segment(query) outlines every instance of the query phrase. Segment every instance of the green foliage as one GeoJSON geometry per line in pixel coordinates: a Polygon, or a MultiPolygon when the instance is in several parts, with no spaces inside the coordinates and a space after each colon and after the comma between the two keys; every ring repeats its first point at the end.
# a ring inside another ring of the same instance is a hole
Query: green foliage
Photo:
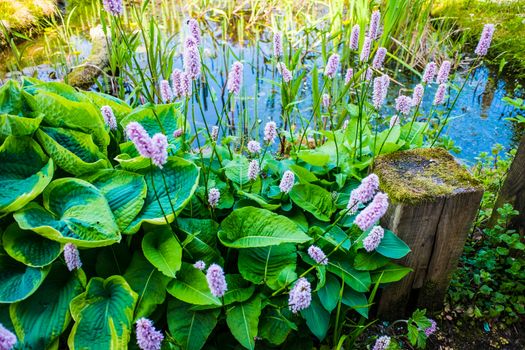
{"type": "Polygon", "coordinates": [[[306,152],[297,159],[278,159],[268,152],[260,158],[262,173],[255,181],[247,176],[248,163],[254,158],[241,151],[231,155],[220,143],[206,142],[214,152],[197,155],[189,153],[171,131],[183,124],[180,104],[148,105],[133,109],[102,94],[82,93],[61,84],[49,84],[31,80],[21,86],[9,82],[0,92],[11,127],[2,129],[3,178],[9,185],[1,198],[0,303],[10,306],[0,308],[2,322],[15,331],[22,346],[46,349],[67,341],[70,348],[124,349],[132,338],[134,321],[142,317],[152,318],[159,329],[166,325],[166,345],[188,349],[205,349],[215,331],[231,334],[231,340],[250,350],[260,343],[270,346],[280,346],[298,337],[314,337],[327,344],[337,341],[327,335],[333,331],[352,331],[352,324],[339,323],[342,316],[362,322],[368,318],[376,287],[399,280],[410,270],[390,261],[409,254],[409,248],[389,230],[375,253],[367,253],[361,244],[367,233],[354,226],[346,208],[350,192],[357,185],[351,174],[362,173],[358,168],[337,166],[332,147],[335,140],[344,144],[347,136],[342,130],[315,152],[306,152]],[[150,133],[169,131],[169,156],[162,168],[155,166],[124,139],[122,127],[138,119],[150,133]],[[288,308],[288,293],[299,277],[305,277],[312,285],[312,303],[295,315],[288,308]],[[227,290],[223,297],[216,297],[211,292],[205,272],[192,266],[199,260],[224,267],[227,290]],[[80,249],[81,269],[68,272],[60,255],[68,242],[80,249]],[[119,130],[111,131],[103,124],[99,105],[115,105],[120,121],[119,130]],[[288,169],[294,172],[298,180],[289,194],[281,193],[278,186],[283,172],[288,169]],[[306,251],[315,243],[329,256],[327,266],[313,260],[306,251]],[[216,208],[209,206],[207,194],[211,186],[220,189],[221,197],[216,208]],[[44,117],[25,129],[26,119],[36,115],[44,117]]]}
{"type": "Polygon", "coordinates": [[[488,228],[486,224],[492,213],[492,208],[503,179],[510,166],[515,150],[506,155],[501,155],[502,145],[496,145],[490,155],[485,153],[481,154],[478,163],[474,168],[475,173],[483,183],[486,190],[483,198],[480,212],[477,219],[477,225],[475,229],[467,240],[464,253],[460,260],[459,268],[453,276],[448,294],[448,302],[455,306],[451,310],[475,319],[486,321],[497,320],[506,324],[511,324],[522,318],[525,313],[525,275],[524,271],[525,261],[525,242],[524,237],[508,226],[511,219],[519,213],[507,204],[497,210],[500,215],[497,224],[488,228]]]}

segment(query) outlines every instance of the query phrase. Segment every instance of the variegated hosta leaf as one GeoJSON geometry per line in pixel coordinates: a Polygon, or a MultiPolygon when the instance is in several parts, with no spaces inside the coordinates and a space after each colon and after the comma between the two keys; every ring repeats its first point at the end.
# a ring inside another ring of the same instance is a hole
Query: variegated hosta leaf
{"type": "Polygon", "coordinates": [[[62,248],[60,243],[47,239],[31,231],[20,229],[16,223],[12,223],[7,229],[2,236],[2,243],[5,250],[12,258],[26,265],[34,267],[42,267],[50,264],[61,254],[62,248]]]}
{"type": "Polygon", "coordinates": [[[82,132],[61,128],[41,127],[36,133],[37,138],[47,152],[55,162],[59,166],[66,171],[77,176],[97,170],[112,167],[104,154],[98,149],[93,140],[92,135],[82,132]]]}
{"type": "Polygon", "coordinates": [[[93,185],[83,180],[71,178],[64,178],[53,181],[46,189],[43,195],[44,208],[33,202],[14,214],[14,218],[22,229],[31,230],[47,238],[62,243],[70,242],[82,247],[97,247],[109,245],[120,241],[121,237],[109,204],[103,194],[93,185]]]}
{"type": "Polygon", "coordinates": [[[122,276],[115,275],[110,277],[105,280],[97,277],[91,279],[85,292],[73,299],[70,305],[71,315],[75,322],[68,339],[69,349],[76,350],[86,349],[115,350],[127,349],[133,322],[133,313],[137,299],[137,295],[130,287],[122,276]]]}
{"type": "Polygon", "coordinates": [[[63,264],[54,264],[49,274],[44,282],[36,292],[28,298],[20,302],[11,305],[10,310],[11,318],[18,337],[19,347],[25,349],[47,349],[52,348],[52,344],[57,341],[59,336],[65,331],[71,320],[69,309],[69,305],[72,299],[84,291],[84,287],[86,284],[86,277],[82,269],[71,274],[63,264]]]}
{"type": "Polygon", "coordinates": [[[118,121],[122,120],[125,117],[132,111],[132,108],[125,102],[120,99],[113,96],[98,92],[92,91],[84,91],[83,94],[93,102],[97,107],[99,109],[104,106],[110,106],[112,109],[117,120],[118,121]]]}
{"type": "Polygon", "coordinates": [[[40,83],[25,87],[25,90],[32,94],[34,98],[31,107],[37,112],[44,114],[43,124],[53,127],[57,127],[82,132],[91,135],[100,152],[105,153],[109,142],[109,138],[104,121],[99,109],[91,103],[89,99],[81,93],[72,88],[66,84],[58,83],[40,83]]]}
{"type": "Polygon", "coordinates": [[[106,198],[112,211],[116,221],[121,231],[125,230],[137,215],[143,207],[147,191],[146,183],[143,176],[138,174],[120,170],[108,169],[104,169],[86,177],[85,179],[99,189],[106,198]]]}
{"type": "Polygon", "coordinates": [[[0,254],[0,303],[12,303],[23,300],[30,296],[37,290],[44,280],[49,270],[49,266],[42,268],[29,267],[20,263],[1,253],[0,254]]]}
{"type": "Polygon", "coordinates": [[[40,147],[35,141],[28,137],[19,137],[9,136],[0,147],[0,214],[15,211],[21,208],[32,200],[42,192],[51,180],[54,172],[53,161],[46,156],[40,147]]]}
{"type": "Polygon", "coordinates": [[[138,231],[142,223],[146,222],[157,225],[165,225],[167,220],[170,224],[174,219],[182,210],[189,201],[197,188],[199,176],[199,170],[195,164],[189,161],[176,157],[170,157],[168,162],[164,166],[162,170],[157,167],[151,168],[144,174],[147,185],[147,194],[146,199],[141,211],[125,231],[125,233],[134,233],[138,231]]]}
{"type": "Polygon", "coordinates": [[[0,117],[0,135],[5,136],[29,136],[33,134],[38,128],[43,117],[42,115],[33,118],[31,117],[23,117],[16,115],[6,114],[2,114],[0,117]]]}

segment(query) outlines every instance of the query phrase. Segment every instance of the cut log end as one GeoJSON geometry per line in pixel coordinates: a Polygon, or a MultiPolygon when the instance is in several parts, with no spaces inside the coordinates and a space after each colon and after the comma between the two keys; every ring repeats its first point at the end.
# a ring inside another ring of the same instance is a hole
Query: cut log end
{"type": "Polygon", "coordinates": [[[378,157],[374,165],[374,173],[378,175],[383,191],[387,192],[393,203],[415,204],[423,201],[432,200],[439,197],[444,197],[460,193],[477,192],[482,190],[481,183],[472,177],[468,171],[455,160],[446,150],[439,148],[421,148],[402,152],[398,152],[378,157]]]}

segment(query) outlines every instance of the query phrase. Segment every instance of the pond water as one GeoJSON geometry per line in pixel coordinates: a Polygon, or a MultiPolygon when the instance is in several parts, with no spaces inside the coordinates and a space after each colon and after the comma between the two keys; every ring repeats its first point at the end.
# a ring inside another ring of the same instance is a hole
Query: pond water
{"type": "MultiPolygon", "coordinates": [[[[496,143],[503,144],[505,151],[514,146],[519,132],[517,127],[506,119],[516,115],[519,111],[502,101],[503,96],[516,96],[521,93],[515,91],[517,82],[501,77],[489,67],[481,66],[472,74],[460,95],[451,115],[451,119],[445,132],[460,150],[457,156],[468,164],[472,164],[480,152],[489,152],[496,143]]],[[[205,51],[204,60],[217,81],[211,81],[201,91],[201,97],[204,103],[204,117],[210,126],[216,123],[216,113],[211,101],[211,95],[217,96],[218,103],[217,107],[220,111],[227,97],[221,95],[226,77],[225,66],[230,66],[236,56],[245,62],[244,79],[242,99],[236,103],[242,107],[248,130],[256,130],[257,121],[264,124],[267,120],[280,120],[280,97],[273,80],[278,79],[271,63],[265,58],[269,57],[271,50],[268,42],[260,42],[258,46],[244,46],[228,43],[229,49],[226,54],[220,48],[216,51],[205,51]]],[[[41,38],[22,45],[32,65],[22,70],[23,74],[35,76],[43,80],[59,80],[65,73],[63,66],[44,54],[46,42],[41,38]]],[[[67,58],[69,67],[79,63],[89,54],[91,47],[89,40],[81,36],[71,36],[70,43],[76,52],[74,57],[67,58]]],[[[308,113],[312,106],[311,95],[311,81],[306,81],[303,86],[297,111],[298,115],[308,113]]],[[[418,83],[418,78],[412,74],[405,71],[394,70],[389,73],[399,82],[409,89],[418,83]]],[[[435,86],[426,90],[421,111],[429,111],[435,91],[435,86]]],[[[389,106],[392,111],[393,100],[399,92],[399,87],[391,87],[389,91],[389,106]]],[[[2,78],[18,75],[6,72],[6,66],[0,66],[2,78]]],[[[9,52],[3,52],[1,59],[2,63],[12,59],[9,52]]],[[[459,73],[455,75],[456,86],[461,86],[463,79],[459,73]]],[[[175,59],[175,67],[182,67],[182,59],[179,54],[175,59]]],[[[204,125],[199,109],[195,107],[199,116],[198,121],[199,127],[204,125]]],[[[448,103],[451,105],[456,92],[451,91],[448,103]]],[[[204,47],[213,47],[211,39],[208,37],[204,47]]],[[[314,60],[306,60],[306,68],[311,67],[314,60]]],[[[146,66],[145,57],[140,58],[141,65],[146,66]]],[[[316,58],[318,66],[323,64],[316,58]]]]}

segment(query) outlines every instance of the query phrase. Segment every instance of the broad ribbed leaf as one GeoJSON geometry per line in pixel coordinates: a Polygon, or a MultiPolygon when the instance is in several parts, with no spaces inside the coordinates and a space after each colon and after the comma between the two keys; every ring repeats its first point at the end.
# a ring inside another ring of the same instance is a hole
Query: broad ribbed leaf
{"type": "Polygon", "coordinates": [[[64,178],[53,181],[46,189],[43,195],[44,208],[34,202],[14,214],[14,218],[22,229],[31,230],[49,239],[62,243],[70,242],[82,247],[99,247],[119,242],[121,237],[110,208],[103,194],[94,186],[83,180],[70,178],[64,178]]]}
{"type": "Polygon", "coordinates": [[[142,241],[142,249],[146,258],[153,265],[161,272],[165,275],[172,278],[176,278],[176,273],[180,270],[182,261],[182,247],[174,236],[173,232],[171,232],[167,225],[146,234],[142,241]]]}
{"type": "Polygon", "coordinates": [[[42,268],[35,268],[24,265],[12,259],[6,255],[0,254],[0,303],[11,303],[23,300],[30,296],[37,290],[44,280],[49,270],[49,266],[42,268]]]}
{"type": "Polygon", "coordinates": [[[127,103],[120,99],[116,97],[106,94],[100,92],[90,91],[84,91],[83,94],[93,102],[97,107],[99,109],[104,106],[110,106],[112,109],[117,120],[118,121],[122,120],[126,116],[133,110],[127,103]]]}
{"type": "Polygon", "coordinates": [[[342,303],[354,309],[365,318],[368,318],[368,312],[369,308],[368,305],[368,301],[365,294],[360,292],[357,292],[347,287],[344,291],[342,298],[342,303]]]}
{"type": "Polygon", "coordinates": [[[392,263],[388,263],[388,264],[381,268],[377,270],[372,272],[372,283],[376,283],[378,280],[381,283],[389,283],[396,282],[400,280],[413,270],[411,268],[392,263]]]}
{"type": "Polygon", "coordinates": [[[1,190],[0,199],[0,213],[16,211],[24,206],[40,194],[50,182],[54,173],[53,161],[46,156],[40,147],[35,141],[28,137],[17,137],[9,136],[0,147],[0,186],[1,190]]]}
{"type": "Polygon", "coordinates": [[[86,291],[72,300],[70,307],[72,317],[75,322],[68,339],[68,345],[71,350],[87,349],[116,350],[126,349],[132,329],[133,313],[137,299],[137,294],[132,290],[123,277],[119,276],[112,276],[105,280],[95,277],[89,281],[86,291]]]}
{"type": "Polygon", "coordinates": [[[16,223],[13,223],[7,228],[2,237],[3,246],[6,252],[14,259],[26,265],[33,267],[42,267],[48,265],[54,261],[61,253],[62,248],[60,244],[54,241],[45,238],[31,231],[20,229],[16,223]]]}
{"type": "Polygon", "coordinates": [[[359,271],[354,269],[351,263],[345,255],[336,257],[334,253],[334,255],[328,262],[327,270],[339,276],[344,282],[355,290],[359,292],[367,292],[371,284],[371,278],[369,272],[365,271],[359,271]]]}
{"type": "Polygon", "coordinates": [[[27,116],[34,111],[28,101],[33,100],[32,96],[22,90],[19,84],[14,80],[9,80],[0,87],[0,114],[8,114],[22,116],[27,116]]]}
{"type": "Polygon", "coordinates": [[[123,276],[131,287],[138,295],[137,305],[135,311],[135,319],[143,317],[148,317],[155,309],[158,305],[164,302],[166,295],[166,287],[170,280],[171,279],[161,273],[152,265],[148,261],[141,253],[135,251],[131,263],[123,276]]]}
{"type": "Polygon", "coordinates": [[[329,327],[330,318],[330,314],[322,305],[317,294],[313,294],[311,303],[309,307],[305,309],[300,311],[301,315],[306,321],[307,325],[312,333],[321,341],[326,337],[329,327]]]}
{"type": "MultiPolygon", "coordinates": [[[[133,121],[138,122],[144,127],[150,136],[161,132],[165,134],[170,142],[173,138],[173,132],[183,125],[183,120],[181,112],[180,113],[181,104],[179,103],[152,105],[148,103],[135,109],[123,119],[120,123],[125,130],[126,125],[133,121]],[[159,126],[159,121],[162,125],[163,129],[159,126]]],[[[134,157],[139,154],[135,151],[129,154],[134,157]]]]}
{"type": "Polygon", "coordinates": [[[325,285],[318,290],[318,294],[320,301],[323,306],[328,312],[332,312],[336,307],[339,301],[339,297],[341,290],[341,285],[337,278],[329,274],[326,279],[325,285]]]}
{"type": "Polygon", "coordinates": [[[103,118],[98,108],[91,103],[88,98],[65,84],[55,83],[42,83],[25,88],[29,93],[33,94],[32,108],[36,111],[44,115],[43,123],[47,126],[82,132],[92,136],[94,142],[100,151],[105,153],[109,142],[109,138],[103,118]]]}
{"type": "Polygon", "coordinates": [[[380,254],[374,251],[370,253],[365,252],[361,251],[356,254],[354,262],[354,268],[358,270],[365,271],[371,271],[384,266],[388,264],[389,260],[380,254]]]}
{"type": "Polygon", "coordinates": [[[86,282],[86,278],[82,270],[72,273],[67,270],[64,265],[58,264],[53,266],[49,275],[37,291],[30,297],[18,303],[12,304],[10,310],[11,317],[18,336],[18,341],[22,348],[35,349],[48,349],[66,329],[70,321],[69,305],[72,299],[83,292],[86,282]]]}
{"type": "Polygon", "coordinates": [[[293,275],[289,276],[292,280],[296,277],[295,273],[296,263],[296,249],[294,244],[281,244],[283,245],[255,248],[242,249],[239,251],[238,264],[238,269],[242,276],[247,280],[257,284],[266,283],[270,288],[275,289],[280,288],[279,278],[282,273],[290,272],[293,275]]]}
{"type": "Polygon", "coordinates": [[[143,206],[147,191],[146,183],[142,175],[120,170],[108,169],[103,169],[85,178],[85,180],[91,183],[100,190],[105,197],[115,218],[116,223],[122,232],[128,226],[138,214],[143,206]]]}
{"type": "Polygon", "coordinates": [[[255,349],[255,342],[258,332],[259,319],[261,312],[261,300],[258,295],[249,301],[235,304],[227,309],[226,314],[226,322],[232,334],[239,343],[246,349],[255,349]]]}
{"type": "Polygon", "coordinates": [[[378,253],[388,258],[396,259],[400,259],[406,255],[410,252],[410,248],[396,235],[391,231],[385,230],[384,236],[376,250],[378,253]]]}
{"type": "Polygon", "coordinates": [[[218,225],[214,220],[206,219],[180,218],[177,221],[180,229],[187,233],[187,236],[184,240],[185,249],[189,251],[192,257],[195,261],[202,260],[208,265],[214,263],[223,264],[223,259],[217,248],[217,237],[218,225]]]}
{"type": "Polygon", "coordinates": [[[168,162],[164,166],[162,170],[156,167],[148,171],[144,174],[147,185],[147,194],[144,205],[139,213],[126,230],[125,233],[136,233],[144,221],[156,225],[166,225],[166,219],[169,223],[173,222],[175,218],[183,209],[190,199],[197,188],[199,177],[199,170],[195,164],[189,161],[176,157],[170,157],[168,162]],[[167,189],[164,183],[164,179],[166,181],[167,189]]]}
{"type": "Polygon", "coordinates": [[[169,293],[178,299],[187,303],[198,305],[215,305],[220,306],[221,302],[218,298],[212,295],[209,289],[205,274],[201,271],[193,267],[191,264],[183,263],[180,271],[177,275],[177,279],[171,281],[167,288],[168,293],[169,293]]]}
{"type": "Polygon", "coordinates": [[[61,128],[41,127],[36,133],[36,137],[46,151],[55,162],[59,166],[66,171],[77,176],[98,170],[112,167],[104,154],[100,151],[93,141],[92,135],[87,133],[61,128]]]}
{"type": "Polygon", "coordinates": [[[297,326],[292,322],[286,318],[284,314],[290,314],[290,311],[286,309],[282,309],[278,310],[270,307],[266,307],[263,314],[260,319],[259,336],[275,345],[281,345],[285,341],[292,329],[297,330],[297,326]]]}
{"type": "Polygon", "coordinates": [[[33,134],[38,128],[43,118],[42,114],[34,118],[28,117],[24,117],[16,115],[6,114],[0,114],[0,135],[5,136],[29,136],[33,134]]]}
{"type": "Polygon", "coordinates": [[[192,305],[180,301],[176,299],[169,300],[167,314],[168,326],[171,334],[177,343],[185,350],[198,350],[202,349],[208,337],[216,326],[221,309],[215,309],[198,311],[192,310],[192,305]]]}
{"type": "Polygon", "coordinates": [[[244,248],[263,247],[282,244],[283,243],[303,243],[312,239],[302,231],[294,222],[287,218],[264,209],[252,207],[244,207],[235,210],[226,218],[222,221],[221,228],[218,234],[222,244],[228,247],[235,248],[244,248]]]}
{"type": "Polygon", "coordinates": [[[333,204],[333,199],[330,193],[321,187],[311,184],[296,184],[290,192],[290,197],[297,206],[309,212],[321,221],[329,221],[335,210],[335,206],[333,204]]]}
{"type": "Polygon", "coordinates": [[[253,294],[255,290],[255,286],[250,283],[250,282],[245,280],[241,275],[235,274],[229,274],[225,276],[228,288],[224,296],[224,304],[228,305],[235,302],[243,302],[249,299],[253,294]]]}

